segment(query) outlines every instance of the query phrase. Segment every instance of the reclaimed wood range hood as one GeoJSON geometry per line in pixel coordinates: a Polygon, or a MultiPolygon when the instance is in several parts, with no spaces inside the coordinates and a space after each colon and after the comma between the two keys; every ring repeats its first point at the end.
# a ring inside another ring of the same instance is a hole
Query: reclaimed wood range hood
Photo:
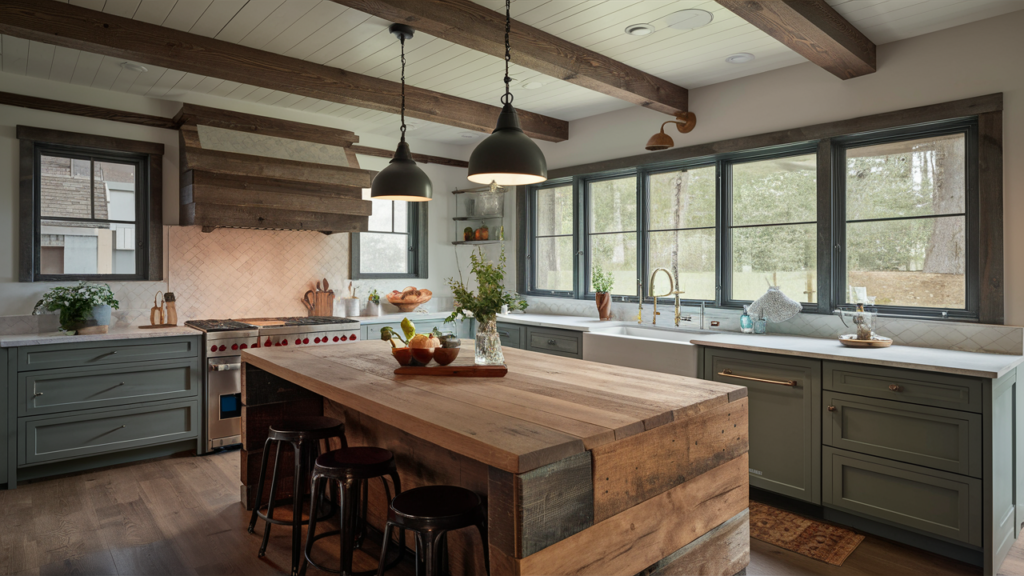
{"type": "Polygon", "coordinates": [[[367,231],[372,202],[362,199],[362,189],[369,187],[376,171],[360,169],[353,146],[360,139],[352,132],[193,105],[185,104],[174,120],[179,126],[180,166],[180,225],[200,225],[205,233],[219,228],[237,228],[279,230],[310,230],[326,233],[367,231]]]}

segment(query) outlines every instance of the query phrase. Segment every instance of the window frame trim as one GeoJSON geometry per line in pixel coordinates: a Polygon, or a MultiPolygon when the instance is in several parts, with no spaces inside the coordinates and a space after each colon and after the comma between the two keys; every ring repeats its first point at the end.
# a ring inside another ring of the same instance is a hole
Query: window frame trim
{"type": "MultiPolygon", "coordinates": [[[[577,287],[576,293],[580,295],[579,299],[596,301],[596,294],[592,289],[591,271],[593,262],[591,257],[590,204],[590,185],[596,182],[625,179],[631,176],[635,176],[636,212],[635,230],[631,233],[637,234],[637,250],[636,259],[638,271],[638,275],[642,276],[643,259],[645,255],[642,238],[642,225],[644,221],[643,192],[641,188],[642,169],[635,169],[611,171],[595,175],[588,175],[579,179],[579,184],[581,195],[579,203],[580,209],[579,216],[581,232],[583,240],[582,246],[577,249],[577,255],[582,264],[580,283],[577,287]]],[[[615,234],[627,234],[631,232],[623,232],[593,233],[594,235],[615,234]]],[[[619,294],[620,302],[631,297],[635,302],[635,296],[630,296],[619,294]]],[[[648,295],[645,290],[644,296],[648,295]]],[[[612,297],[616,296],[613,291],[612,297]]]]}
{"type": "Polygon", "coordinates": [[[853,309],[855,305],[847,302],[846,278],[847,268],[845,251],[847,226],[846,207],[846,151],[850,149],[952,134],[965,134],[965,140],[965,259],[965,309],[878,305],[874,306],[881,315],[904,317],[912,316],[965,321],[980,321],[981,278],[980,267],[980,245],[984,240],[981,236],[979,221],[980,203],[979,158],[979,121],[976,117],[949,120],[910,127],[902,127],[834,138],[832,153],[833,171],[835,175],[832,191],[833,215],[833,239],[831,248],[833,267],[831,298],[835,309],[853,309]]]}
{"type": "MultiPolygon", "coordinates": [[[[410,272],[404,273],[360,273],[360,233],[352,233],[350,241],[350,279],[355,280],[382,279],[423,279],[428,278],[427,219],[428,209],[427,202],[408,202],[408,233],[392,232],[373,232],[369,230],[365,233],[396,234],[404,234],[409,237],[407,263],[410,272]]],[[[392,207],[392,228],[394,228],[394,211],[392,207]]]]}
{"type": "Polygon", "coordinates": [[[579,225],[579,191],[577,178],[564,178],[555,180],[550,180],[538,185],[518,188],[517,194],[522,194],[526,207],[526,219],[522,244],[525,244],[526,276],[524,280],[526,289],[519,289],[520,294],[545,297],[574,298],[578,291],[580,266],[578,261],[580,248],[579,225]],[[549,290],[536,288],[537,273],[536,269],[537,239],[537,195],[540,190],[562,188],[571,186],[573,215],[572,233],[573,289],[569,291],[549,290]]]}

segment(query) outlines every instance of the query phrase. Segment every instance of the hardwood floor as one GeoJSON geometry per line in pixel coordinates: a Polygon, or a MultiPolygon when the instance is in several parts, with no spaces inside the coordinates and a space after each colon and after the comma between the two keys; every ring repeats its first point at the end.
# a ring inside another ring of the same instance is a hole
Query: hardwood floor
{"type": "MultiPolygon", "coordinates": [[[[274,528],[265,559],[256,556],[262,534],[262,523],[253,536],[246,532],[249,515],[239,503],[239,453],[226,452],[198,458],[183,456],[94,471],[23,484],[13,491],[0,491],[0,510],[4,511],[0,528],[0,574],[195,575],[255,575],[288,573],[290,560],[290,535],[287,528],[274,528]]],[[[869,535],[842,567],[831,566],[756,540],[752,541],[748,575],[824,575],[828,576],[893,575],[980,575],[980,569],[869,535]]],[[[999,573],[1009,576],[1024,576],[1024,544],[1017,542],[999,573]]],[[[316,548],[329,566],[337,563],[337,546],[326,545],[316,548]]],[[[376,560],[357,552],[357,570],[373,569],[376,560]]],[[[389,574],[411,575],[411,562],[407,562],[389,574]]],[[[321,573],[310,566],[309,575],[321,573]]]]}

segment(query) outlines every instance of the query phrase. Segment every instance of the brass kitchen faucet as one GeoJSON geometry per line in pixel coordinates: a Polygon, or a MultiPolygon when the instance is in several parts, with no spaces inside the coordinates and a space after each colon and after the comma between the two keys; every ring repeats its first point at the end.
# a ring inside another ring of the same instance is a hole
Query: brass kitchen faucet
{"type": "Polygon", "coordinates": [[[673,296],[675,301],[675,311],[674,318],[675,326],[678,327],[681,319],[680,312],[680,300],[679,296],[685,292],[683,291],[675,290],[677,283],[674,279],[670,271],[664,268],[657,268],[652,273],[650,279],[650,295],[653,299],[654,303],[654,310],[652,318],[652,325],[656,325],[657,316],[661,314],[657,310],[657,302],[659,297],[673,296]],[[668,276],[670,283],[670,291],[662,295],[654,295],[654,281],[656,276],[659,271],[663,272],[668,276]]]}

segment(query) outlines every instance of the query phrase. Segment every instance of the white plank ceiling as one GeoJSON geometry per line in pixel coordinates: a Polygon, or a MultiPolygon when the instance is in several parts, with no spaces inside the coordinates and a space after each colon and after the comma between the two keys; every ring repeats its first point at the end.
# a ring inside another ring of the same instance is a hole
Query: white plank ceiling
{"type": "MultiPolygon", "coordinates": [[[[694,88],[804,62],[803,58],[711,0],[515,0],[512,5],[513,18],[687,88],[694,88]],[[665,16],[692,7],[713,13],[713,22],[697,30],[679,31],[666,27],[665,16]],[[633,23],[651,23],[657,32],[643,38],[626,35],[623,28],[633,23]],[[757,59],[744,65],[727,64],[725,57],[736,52],[751,52],[757,59]]],[[[70,0],[71,4],[389,80],[399,81],[398,43],[387,32],[388,22],[327,0],[70,0]]],[[[398,116],[150,65],[147,73],[137,73],[120,67],[123,60],[0,35],[0,69],[7,72],[171,100],[184,100],[189,93],[203,93],[344,118],[352,130],[362,133],[392,134],[397,130],[398,116]]],[[[1021,0],[829,0],[831,5],[878,45],[1024,9],[1021,0]]],[[[407,43],[407,81],[411,85],[496,105],[502,90],[503,61],[421,33],[407,43]]],[[[630,106],[631,104],[513,65],[514,90],[516,107],[566,120],[573,120],[630,106]]],[[[421,139],[469,145],[483,136],[459,129],[414,119],[410,134],[421,139]]],[[[480,4],[503,12],[504,0],[476,0],[480,4]]]]}

